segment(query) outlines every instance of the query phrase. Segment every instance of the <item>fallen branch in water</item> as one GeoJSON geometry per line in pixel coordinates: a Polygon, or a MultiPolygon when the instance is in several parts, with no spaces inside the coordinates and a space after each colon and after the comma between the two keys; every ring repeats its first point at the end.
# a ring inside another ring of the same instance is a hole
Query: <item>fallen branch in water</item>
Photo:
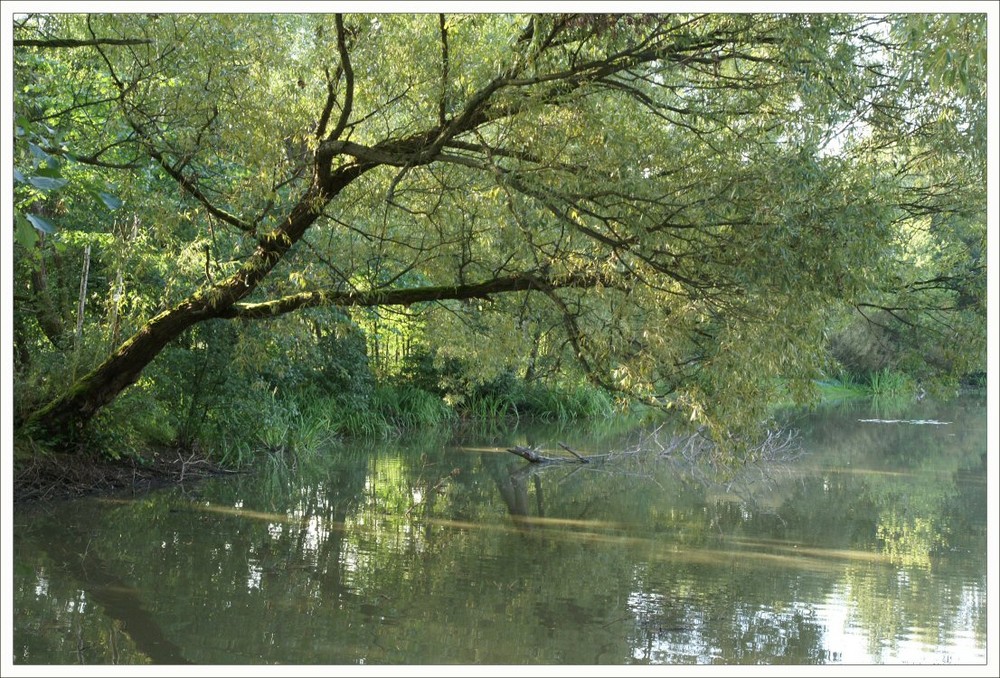
{"type": "Polygon", "coordinates": [[[561,447],[571,453],[576,459],[544,457],[539,453],[539,449],[517,445],[507,450],[509,452],[523,458],[532,463],[544,464],[551,463],[589,463],[590,459],[583,457],[563,443],[558,443],[561,447]]]}
{"type": "Polygon", "coordinates": [[[589,463],[589,459],[586,459],[564,443],[559,441],[559,446],[569,452],[581,462],[579,463],[589,463]]]}
{"type": "Polygon", "coordinates": [[[674,435],[664,440],[658,434],[658,430],[646,438],[642,446],[655,451],[661,457],[681,457],[690,462],[705,461],[714,466],[725,466],[729,462],[741,459],[746,461],[765,462],[788,462],[801,455],[802,451],[798,432],[790,429],[773,429],[766,431],[757,439],[743,439],[731,437],[722,445],[699,431],[689,435],[674,435]]]}
{"type": "Polygon", "coordinates": [[[546,463],[554,460],[539,455],[536,449],[518,445],[508,449],[507,451],[523,458],[532,463],[546,463]]]}
{"type": "Polygon", "coordinates": [[[797,430],[769,430],[754,441],[731,437],[722,445],[709,437],[701,430],[691,434],[676,434],[660,437],[661,426],[652,431],[641,436],[638,442],[631,447],[609,453],[584,456],[561,441],[557,444],[575,458],[542,456],[540,448],[516,445],[506,450],[533,464],[544,466],[551,464],[589,464],[593,462],[604,462],[649,453],[659,459],[682,460],[693,468],[704,465],[716,471],[737,463],[779,463],[791,461],[802,454],[797,430]]]}

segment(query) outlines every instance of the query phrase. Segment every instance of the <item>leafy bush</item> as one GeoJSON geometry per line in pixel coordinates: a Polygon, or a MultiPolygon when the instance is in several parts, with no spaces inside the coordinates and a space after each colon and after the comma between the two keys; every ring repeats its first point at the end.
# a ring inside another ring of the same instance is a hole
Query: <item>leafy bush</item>
{"type": "Polygon", "coordinates": [[[323,336],[318,340],[316,348],[318,362],[309,385],[318,387],[323,392],[335,398],[348,408],[360,408],[365,406],[375,392],[375,378],[370,368],[364,335],[358,330],[352,329],[342,333],[330,333],[323,336]]]}

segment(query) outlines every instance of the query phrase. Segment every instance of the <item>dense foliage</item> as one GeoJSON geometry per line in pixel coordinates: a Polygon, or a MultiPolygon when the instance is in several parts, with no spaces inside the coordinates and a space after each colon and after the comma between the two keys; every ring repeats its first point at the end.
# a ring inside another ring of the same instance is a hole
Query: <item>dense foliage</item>
{"type": "Polygon", "coordinates": [[[976,14],[868,16],[835,14],[585,15],[62,14],[15,16],[14,87],[15,408],[18,424],[52,443],[76,442],[95,415],[119,423],[141,439],[213,444],[279,416],[283,426],[265,428],[264,443],[320,396],[338,404],[339,421],[388,397],[382,383],[408,384],[383,411],[427,413],[403,424],[443,418],[440,403],[507,409],[511,388],[494,388],[509,377],[524,385],[520,403],[543,400],[537,385],[582,397],[581,412],[607,409],[596,393],[619,393],[668,405],[719,432],[757,422],[775,397],[812,398],[814,380],[844,367],[862,377],[895,369],[941,389],[985,368],[986,19],[976,14]]]}

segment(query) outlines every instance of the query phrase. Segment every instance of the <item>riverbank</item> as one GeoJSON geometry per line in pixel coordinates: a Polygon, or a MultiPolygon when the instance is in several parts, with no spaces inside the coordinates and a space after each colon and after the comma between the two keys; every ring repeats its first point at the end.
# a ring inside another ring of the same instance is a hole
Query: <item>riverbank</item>
{"type": "Polygon", "coordinates": [[[439,428],[456,429],[476,422],[492,426],[516,425],[523,421],[609,421],[614,417],[635,416],[616,409],[610,396],[587,385],[568,389],[518,387],[468,398],[458,409],[426,390],[403,385],[377,387],[365,407],[348,406],[333,397],[275,400],[265,404],[253,420],[218,431],[205,432],[188,446],[178,447],[161,441],[176,439],[176,430],[135,431],[113,419],[109,425],[112,432],[93,440],[114,442],[104,447],[97,441],[93,451],[59,454],[24,437],[14,438],[14,502],[57,500],[100,494],[139,493],[158,487],[252,468],[261,453],[294,455],[345,440],[392,437],[414,431],[439,428]]]}
{"type": "Polygon", "coordinates": [[[94,495],[139,494],[156,488],[234,472],[216,465],[200,454],[175,450],[160,449],[143,456],[114,460],[95,454],[68,454],[46,453],[15,457],[13,469],[13,497],[15,504],[44,501],[60,501],[94,495]]]}
{"type": "MultiPolygon", "coordinates": [[[[161,445],[143,453],[130,453],[116,459],[94,452],[63,454],[39,450],[29,443],[27,449],[15,442],[13,473],[13,494],[15,503],[64,500],[93,495],[139,494],[156,488],[229,473],[241,472],[212,460],[202,452],[161,445]]],[[[875,397],[871,389],[831,380],[817,383],[822,403],[875,397]]],[[[489,418],[481,414],[472,420],[498,423],[503,417],[489,418]]],[[[790,402],[776,405],[775,410],[796,406],[790,402]]],[[[297,436],[305,446],[314,439],[305,436],[297,436]]],[[[239,469],[251,468],[246,464],[236,464],[239,469]]],[[[284,453],[295,454],[295,448],[289,448],[284,453]]],[[[465,421],[454,416],[451,423],[465,421]]],[[[312,430],[323,428],[313,425],[312,430]]]]}

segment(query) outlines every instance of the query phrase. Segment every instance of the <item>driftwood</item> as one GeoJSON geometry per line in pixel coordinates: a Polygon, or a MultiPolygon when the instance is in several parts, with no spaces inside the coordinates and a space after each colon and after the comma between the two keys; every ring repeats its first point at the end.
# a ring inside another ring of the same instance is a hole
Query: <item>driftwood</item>
{"type": "Polygon", "coordinates": [[[589,463],[589,459],[582,456],[575,451],[564,443],[559,441],[558,445],[565,450],[569,452],[581,462],[579,463],[589,463]]]}
{"type": "Polygon", "coordinates": [[[575,459],[546,457],[541,455],[538,449],[534,448],[516,445],[506,451],[521,457],[530,462],[538,464],[561,463],[590,463],[589,459],[582,456],[565,444],[560,442],[559,445],[575,457],[575,459]]]}
{"type": "MultiPolygon", "coordinates": [[[[659,437],[659,427],[639,441],[633,448],[612,453],[583,456],[561,441],[557,444],[575,458],[542,456],[540,448],[517,445],[506,450],[534,464],[542,465],[563,463],[586,464],[635,455],[649,450],[657,457],[669,459],[682,459],[688,463],[705,462],[714,467],[725,465],[726,453],[719,444],[699,431],[689,435],[673,435],[664,440],[659,437]]],[[[758,462],[779,462],[790,461],[800,456],[801,452],[797,430],[769,430],[760,440],[744,443],[743,452],[752,452],[758,462]]],[[[740,440],[730,438],[730,443],[739,448],[740,440]]]]}

